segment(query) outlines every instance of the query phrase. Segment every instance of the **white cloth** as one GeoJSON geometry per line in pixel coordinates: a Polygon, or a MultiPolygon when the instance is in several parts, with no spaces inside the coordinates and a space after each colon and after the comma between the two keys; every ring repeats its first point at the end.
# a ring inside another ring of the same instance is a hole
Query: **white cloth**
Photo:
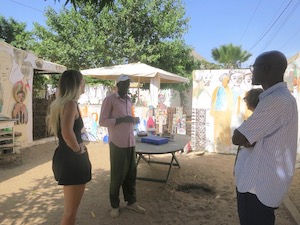
{"type": "Polygon", "coordinates": [[[247,159],[253,150],[252,146],[251,148],[249,148],[241,147],[238,151],[237,159],[235,164],[234,171],[235,179],[237,184],[243,180],[242,175],[243,170],[244,168],[245,163],[247,160],[247,159]]]}
{"type": "Polygon", "coordinates": [[[236,179],[237,190],[242,193],[254,191],[260,201],[265,205],[271,207],[278,207],[281,203],[290,185],[294,173],[297,150],[298,114],[296,101],[287,88],[286,83],[282,82],[269,88],[259,96],[259,103],[253,113],[238,129],[247,139],[251,144],[256,143],[253,149],[248,149],[247,155],[239,154],[236,167],[241,168],[236,179]]]}

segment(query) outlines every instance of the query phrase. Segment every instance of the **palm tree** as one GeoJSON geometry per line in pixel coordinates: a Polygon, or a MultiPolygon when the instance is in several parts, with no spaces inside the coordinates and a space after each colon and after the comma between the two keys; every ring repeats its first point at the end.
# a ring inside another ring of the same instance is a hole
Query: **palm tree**
{"type": "Polygon", "coordinates": [[[242,63],[248,60],[252,55],[252,54],[244,50],[244,52],[241,47],[242,46],[235,46],[231,43],[227,45],[222,45],[218,48],[216,48],[212,49],[212,58],[216,61],[223,65],[224,68],[229,69],[240,68],[242,63]]]}

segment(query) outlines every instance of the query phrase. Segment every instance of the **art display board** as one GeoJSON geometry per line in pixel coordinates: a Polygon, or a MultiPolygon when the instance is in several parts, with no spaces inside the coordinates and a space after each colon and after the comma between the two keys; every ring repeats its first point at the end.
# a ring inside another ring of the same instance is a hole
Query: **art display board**
{"type": "Polygon", "coordinates": [[[231,144],[231,137],[234,129],[240,125],[251,113],[247,108],[245,103],[243,100],[246,92],[252,88],[252,74],[249,69],[239,69],[237,70],[197,70],[193,71],[193,88],[192,103],[191,146],[194,151],[203,151],[225,153],[232,153],[236,152],[236,147],[231,144]]]}

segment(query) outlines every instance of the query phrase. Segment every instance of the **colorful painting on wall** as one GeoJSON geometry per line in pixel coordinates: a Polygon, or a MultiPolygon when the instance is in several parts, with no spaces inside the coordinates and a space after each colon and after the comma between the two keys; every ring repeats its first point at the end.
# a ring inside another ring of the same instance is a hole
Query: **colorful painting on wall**
{"type": "Polygon", "coordinates": [[[17,124],[24,124],[28,123],[28,108],[29,100],[27,96],[31,96],[31,88],[33,76],[33,67],[32,65],[33,55],[19,49],[14,48],[10,49],[6,49],[12,51],[10,52],[0,48],[0,56],[1,60],[0,69],[1,73],[0,86],[0,113],[17,120],[17,124]],[[12,92],[8,93],[7,92],[10,88],[8,87],[12,87],[12,92]],[[8,107],[13,104],[12,108],[8,107]],[[12,111],[9,113],[10,109],[12,111]]]}
{"type": "Polygon", "coordinates": [[[33,117],[32,106],[32,87],[34,70],[52,73],[61,73],[67,68],[64,66],[43,60],[39,58],[32,53],[17,48],[2,41],[0,41],[0,112],[0,118],[16,119],[15,130],[23,134],[17,140],[23,143],[28,143],[32,142],[33,117]]]}
{"type": "Polygon", "coordinates": [[[249,115],[246,105],[243,100],[245,93],[252,88],[251,82],[252,76],[250,70],[197,70],[193,72],[193,88],[192,111],[192,149],[196,151],[199,150],[204,151],[226,153],[233,153],[235,150],[231,143],[231,138],[233,130],[243,122],[249,115]]]}

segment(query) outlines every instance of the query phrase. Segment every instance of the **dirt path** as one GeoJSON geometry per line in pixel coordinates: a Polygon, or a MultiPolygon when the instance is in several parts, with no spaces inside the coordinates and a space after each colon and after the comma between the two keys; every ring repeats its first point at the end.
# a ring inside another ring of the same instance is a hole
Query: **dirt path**
{"type": "MultiPolygon", "coordinates": [[[[104,224],[127,225],[131,224],[142,225],[153,224],[157,225],[166,224],[178,225],[182,224],[189,225],[239,225],[236,209],[236,201],[234,183],[232,172],[235,155],[209,154],[198,156],[194,153],[186,155],[177,155],[181,165],[180,169],[172,168],[171,177],[168,184],[157,183],[137,180],[137,194],[139,203],[148,210],[144,216],[128,211],[121,197],[121,216],[115,220],[109,217],[110,206],[108,197],[109,177],[109,158],[108,145],[101,143],[88,143],[88,147],[93,169],[93,180],[87,184],[86,191],[78,215],[77,224],[95,225],[104,224]]],[[[1,199],[0,224],[7,225],[34,225],[38,224],[49,225],[59,224],[63,208],[62,190],[54,180],[51,168],[51,159],[57,143],[52,142],[34,146],[23,150],[22,164],[0,164],[0,191],[1,199]]],[[[167,174],[167,167],[163,165],[151,165],[141,162],[138,168],[138,174],[143,176],[159,178],[167,174]]],[[[289,195],[296,206],[300,207],[300,195],[299,191],[300,181],[300,170],[297,169],[295,178],[289,195]]],[[[285,207],[281,206],[276,212],[276,225],[291,225],[295,224],[285,207]]],[[[157,157],[161,160],[170,160],[169,156],[164,155],[157,157]]]]}

